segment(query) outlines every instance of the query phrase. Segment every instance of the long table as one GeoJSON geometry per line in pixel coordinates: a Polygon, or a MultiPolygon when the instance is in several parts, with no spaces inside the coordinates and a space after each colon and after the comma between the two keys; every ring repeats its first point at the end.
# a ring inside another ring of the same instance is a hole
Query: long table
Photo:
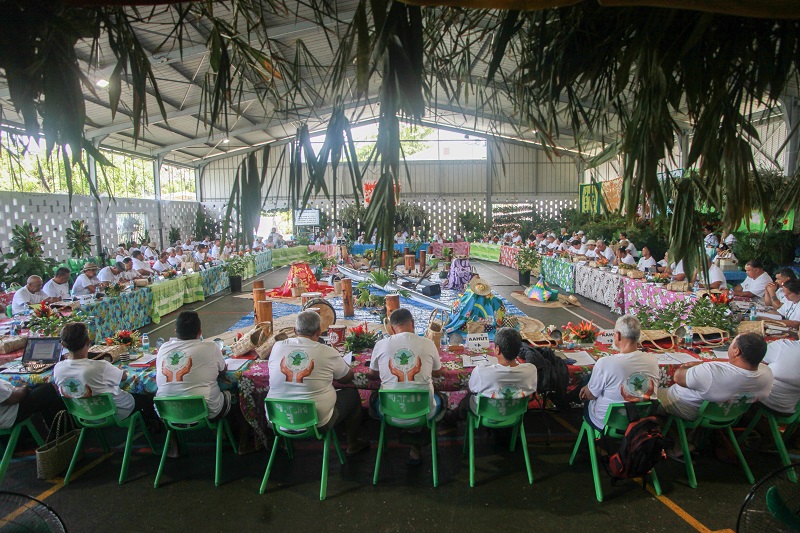
{"type": "Polygon", "coordinates": [[[98,342],[102,342],[107,337],[112,337],[119,329],[138,329],[147,325],[151,322],[152,299],[152,291],[150,286],[129,292],[125,292],[114,298],[105,297],[101,300],[83,305],[81,310],[92,316],[98,318],[88,324],[90,331],[98,342]]]}
{"type": "Polygon", "coordinates": [[[540,272],[546,282],[550,284],[555,284],[562,288],[564,292],[571,293],[575,292],[575,264],[557,257],[541,256],[540,272]]]}
{"type": "Polygon", "coordinates": [[[501,256],[501,247],[500,245],[485,243],[470,243],[470,257],[476,259],[495,262],[498,263],[502,263],[501,256]]]}
{"type": "Polygon", "coordinates": [[[614,312],[620,313],[624,305],[623,284],[624,277],[618,274],[581,264],[575,264],[575,293],[589,299],[607,306],[614,312]]]}
{"type": "Polygon", "coordinates": [[[635,308],[642,308],[654,310],[661,309],[677,301],[683,301],[691,303],[693,300],[692,293],[688,292],[679,292],[668,290],[662,285],[659,284],[647,283],[639,279],[632,279],[627,277],[623,279],[623,298],[622,313],[628,313],[635,308]]]}

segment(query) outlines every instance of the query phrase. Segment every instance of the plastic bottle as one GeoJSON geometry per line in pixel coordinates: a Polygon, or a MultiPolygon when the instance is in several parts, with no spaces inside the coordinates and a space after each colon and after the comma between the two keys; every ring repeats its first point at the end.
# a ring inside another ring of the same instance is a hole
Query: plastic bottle
{"type": "Polygon", "coordinates": [[[693,286],[693,294],[696,296],[698,292],[699,288],[699,281],[696,280],[693,286]]]}
{"type": "Polygon", "coordinates": [[[757,319],[757,311],[756,304],[752,303],[750,307],[749,314],[749,320],[754,321],[757,319]]]}
{"type": "Polygon", "coordinates": [[[142,350],[145,352],[149,352],[150,350],[150,343],[148,334],[144,333],[141,337],[142,350]]]}
{"type": "Polygon", "coordinates": [[[686,325],[685,330],[684,343],[687,348],[692,346],[693,340],[693,329],[691,325],[686,325]]]}

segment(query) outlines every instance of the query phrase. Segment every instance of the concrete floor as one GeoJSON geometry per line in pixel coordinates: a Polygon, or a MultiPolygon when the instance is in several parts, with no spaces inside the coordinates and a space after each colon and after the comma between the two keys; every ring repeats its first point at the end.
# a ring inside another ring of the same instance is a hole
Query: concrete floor
{"type": "MultiPolygon", "coordinates": [[[[56,509],[71,531],[248,531],[266,527],[277,530],[447,531],[535,530],[540,531],[713,531],[735,527],[739,507],[750,487],[738,466],[725,464],[704,453],[696,461],[699,489],[688,488],[683,464],[668,460],[657,468],[665,495],[659,500],[631,480],[615,484],[603,473],[604,504],[596,502],[587,454],[572,467],[567,462],[580,422],[578,409],[565,414],[529,412],[525,421],[535,481],[528,485],[521,452],[510,453],[482,432],[477,435],[477,487],[469,488],[468,460],[460,454],[464,427],[440,429],[439,461],[440,487],[432,488],[429,454],[421,468],[405,467],[406,449],[393,438],[377,487],[371,484],[379,425],[370,419],[361,430],[373,442],[373,449],[340,466],[333,461],[329,470],[328,500],[319,502],[320,445],[309,443],[296,447],[295,461],[279,453],[266,494],[257,494],[267,461],[267,451],[237,457],[226,447],[223,463],[223,485],[213,486],[213,439],[211,433],[192,433],[189,456],[168,462],[160,489],[152,489],[159,458],[140,446],[132,459],[127,484],[117,485],[122,450],[105,456],[92,439],[79,473],[67,488],[57,481],[37,481],[32,454],[18,454],[3,483],[3,489],[37,497],[56,509]]],[[[200,312],[206,338],[226,330],[252,309],[252,302],[224,294],[192,306],[200,312]]],[[[516,271],[494,264],[478,263],[478,271],[507,299],[516,286],[516,271]]],[[[534,308],[512,300],[519,308],[547,324],[563,324],[578,317],[568,311],[534,308]]],[[[613,326],[614,316],[596,303],[582,301],[584,306],[572,311],[605,327],[613,326]]],[[[776,456],[749,451],[746,455],[757,479],[780,465],[776,456]]],[[[159,325],[146,328],[152,338],[173,336],[174,315],[169,315],[159,325]]],[[[269,288],[285,281],[286,268],[262,276],[269,288]]],[[[122,443],[123,434],[113,435],[110,442],[122,443]]]]}

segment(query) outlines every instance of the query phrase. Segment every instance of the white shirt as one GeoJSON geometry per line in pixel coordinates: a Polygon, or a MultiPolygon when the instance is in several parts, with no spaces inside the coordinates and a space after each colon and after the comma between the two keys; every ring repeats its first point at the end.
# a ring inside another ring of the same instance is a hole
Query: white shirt
{"type": "Polygon", "coordinates": [[[776,295],[776,299],[782,303],[780,304],[785,304],[788,300],[785,295],[785,292],[782,286],[776,290],[775,295],[776,295]]]}
{"type": "Polygon", "coordinates": [[[62,284],[55,283],[55,279],[51,279],[43,285],[43,292],[49,297],[57,297],[63,299],[69,297],[70,290],[68,281],[62,284]]]}
{"type": "Polygon", "coordinates": [[[171,267],[175,268],[179,268],[181,263],[181,258],[177,256],[173,257],[169,256],[171,257],[168,257],[167,261],[171,267]]]}
{"type": "Polygon", "coordinates": [[[735,235],[731,233],[726,238],[725,236],[724,242],[729,248],[733,246],[737,241],[735,235]]]}
{"type": "Polygon", "coordinates": [[[85,398],[108,393],[112,395],[117,408],[117,419],[127,418],[132,412],[134,408],[134,399],[132,395],[119,389],[124,371],[108,362],[103,360],[79,359],[65,359],[55,365],[53,372],[53,381],[62,396],[74,398],[85,398]]]}
{"type": "Polygon", "coordinates": [[[630,353],[605,356],[597,360],[588,383],[588,390],[597,398],[589,402],[589,414],[593,424],[598,428],[603,428],[606,414],[610,405],[627,401],[645,401],[656,397],[659,380],[659,372],[656,354],[636,351],[630,353]]]}
{"type": "Polygon", "coordinates": [[[401,235],[402,236],[395,236],[395,243],[400,244],[405,244],[406,240],[406,238],[401,235]]]}
{"type": "MultiPolygon", "coordinates": [[[[497,364],[475,367],[470,375],[469,390],[474,393],[492,398],[524,398],[536,392],[537,384],[537,369],[533,364],[525,363],[513,367],[497,364]]],[[[471,408],[475,413],[477,409],[477,398],[473,396],[470,401],[471,408]]]]}
{"type": "Polygon", "coordinates": [[[768,397],[761,400],[764,405],[780,413],[794,413],[800,397],[800,342],[783,339],[769,343],[764,362],[768,364],[774,378],[772,389],[768,397]]]}
{"type": "Polygon", "coordinates": [[[76,279],[74,285],[73,283],[72,292],[74,296],[79,296],[92,294],[88,288],[92,286],[100,285],[101,281],[97,277],[89,278],[85,273],[81,273],[76,279]]]}
{"type": "Polygon", "coordinates": [[[595,252],[598,258],[601,256],[605,258],[611,263],[614,259],[614,252],[610,247],[606,246],[605,250],[600,251],[599,249],[595,249],[595,252]]]}
{"type": "Polygon", "coordinates": [[[705,246],[711,248],[715,248],[719,245],[719,241],[718,237],[714,234],[713,233],[709,233],[709,234],[705,236],[704,241],[705,246]]]}
{"type": "Polygon", "coordinates": [[[117,254],[115,260],[117,262],[123,262],[126,256],[126,255],[121,254],[117,254]]]}
{"type": "Polygon", "coordinates": [[[336,394],[332,382],[347,375],[350,370],[339,352],[330,347],[303,337],[297,337],[275,343],[268,362],[270,379],[269,398],[300,400],[313,400],[317,409],[318,425],[322,426],[330,421],[336,400],[336,394]]]}
{"type": "Polygon", "coordinates": [[[197,252],[193,253],[194,261],[202,263],[206,260],[206,253],[197,252]]]}
{"type": "Polygon", "coordinates": [[[683,260],[682,260],[676,264],[674,263],[670,264],[670,269],[674,278],[676,276],[684,273],[684,271],[683,260]]]}
{"type": "Polygon", "coordinates": [[[211,256],[215,258],[219,258],[220,254],[220,247],[215,244],[211,249],[210,254],[211,256]]]}
{"type": "Polygon", "coordinates": [[[132,258],[132,265],[133,263],[132,269],[138,273],[142,270],[152,274],[154,272],[150,266],[149,262],[142,261],[136,258],[132,258]]]}
{"type": "Polygon", "coordinates": [[[380,371],[382,389],[428,389],[430,393],[431,414],[435,413],[435,406],[432,373],[442,367],[438,349],[431,340],[417,335],[412,332],[403,332],[377,342],[371,357],[370,369],[380,371]]]}
{"type": "Polygon", "coordinates": [[[753,279],[748,276],[745,279],[741,284],[742,290],[754,294],[757,300],[763,302],[766,286],[774,280],[764,271],[757,279],[753,279]]]}
{"type": "Polygon", "coordinates": [[[519,235],[512,237],[512,243],[518,243],[522,242],[522,237],[519,235]]]}
{"type": "Polygon", "coordinates": [[[626,254],[626,255],[621,261],[622,263],[634,266],[636,265],[636,261],[632,255],[628,254],[626,254]]]}
{"type": "Polygon", "coordinates": [[[595,259],[597,256],[596,250],[594,249],[588,249],[588,247],[584,255],[589,259],[595,259]]]}
{"type": "Polygon", "coordinates": [[[800,321],[800,302],[796,303],[791,302],[787,300],[777,311],[787,320],[800,321]]]}
{"type": "Polygon", "coordinates": [[[656,266],[657,263],[652,256],[648,258],[643,257],[639,259],[637,267],[639,271],[644,271],[644,272],[648,271],[651,267],[656,266]]]}
{"type": "Polygon", "coordinates": [[[8,381],[0,379],[0,428],[5,429],[11,428],[15,423],[19,408],[19,403],[8,405],[2,405],[1,402],[4,402],[9,399],[13,392],[15,387],[8,381]]]}
{"type": "Polygon", "coordinates": [[[633,256],[635,256],[639,253],[635,246],[632,242],[629,242],[629,243],[626,248],[627,252],[633,256]]]}
{"type": "Polygon", "coordinates": [[[157,256],[156,252],[151,248],[149,246],[142,250],[143,256],[147,259],[155,259],[157,256]]]}
{"type": "Polygon", "coordinates": [[[717,265],[712,263],[708,270],[708,274],[710,279],[710,282],[706,284],[708,286],[718,281],[721,282],[720,288],[724,288],[727,287],[727,281],[725,277],[724,273],[717,265]]]}
{"type": "Polygon", "coordinates": [[[23,286],[15,292],[12,302],[12,311],[14,314],[23,312],[28,308],[28,304],[36,304],[40,303],[48,297],[46,293],[41,290],[35,294],[30,292],[27,288],[27,286],[23,286]]]}
{"type": "Polygon", "coordinates": [[[202,341],[198,339],[184,340],[172,339],[161,346],[157,354],[156,367],[157,397],[202,396],[206,399],[210,417],[214,418],[220,414],[224,406],[224,399],[217,380],[219,374],[225,370],[226,366],[222,353],[213,341],[202,341]]]}
{"type": "Polygon", "coordinates": [[[129,281],[134,279],[139,276],[138,272],[132,269],[130,270],[126,270],[120,273],[120,280],[127,280],[129,281]]]}
{"type": "Polygon", "coordinates": [[[96,278],[101,282],[114,284],[120,282],[121,274],[117,275],[113,273],[110,266],[106,266],[98,272],[96,278]]]}
{"type": "Polygon", "coordinates": [[[159,273],[161,273],[167,270],[168,270],[172,269],[169,263],[163,263],[159,260],[156,260],[153,265],[153,270],[159,273]]]}
{"type": "Polygon", "coordinates": [[[573,255],[586,255],[586,254],[588,250],[585,246],[581,245],[576,248],[576,247],[572,246],[568,249],[568,253],[572,254],[573,255]]]}
{"type": "Polygon", "coordinates": [[[765,365],[761,365],[754,371],[744,369],[726,362],[707,362],[688,369],[686,373],[686,387],[675,384],[668,388],[667,395],[669,401],[668,412],[687,420],[692,420],[696,418],[703,401],[723,403],[732,400],[738,401],[743,400],[752,403],[769,395],[773,380],[772,370],[765,365]]]}

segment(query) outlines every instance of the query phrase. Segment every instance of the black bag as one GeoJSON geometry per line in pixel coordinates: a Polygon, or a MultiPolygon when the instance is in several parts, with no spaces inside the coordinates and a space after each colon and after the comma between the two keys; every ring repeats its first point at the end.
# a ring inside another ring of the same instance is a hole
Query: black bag
{"type": "Polygon", "coordinates": [[[533,364],[537,369],[537,392],[542,395],[547,394],[559,410],[569,410],[569,403],[567,399],[567,391],[569,380],[569,372],[566,362],[557,356],[552,348],[544,347],[536,347],[523,343],[520,353],[525,362],[533,364]]]}
{"type": "Polygon", "coordinates": [[[647,475],[661,460],[666,458],[664,447],[668,445],[656,416],[640,417],[634,403],[626,402],[625,407],[628,416],[629,424],[621,441],[618,451],[609,457],[608,464],[609,474],[616,479],[627,479],[641,476],[646,485],[647,475]]]}

